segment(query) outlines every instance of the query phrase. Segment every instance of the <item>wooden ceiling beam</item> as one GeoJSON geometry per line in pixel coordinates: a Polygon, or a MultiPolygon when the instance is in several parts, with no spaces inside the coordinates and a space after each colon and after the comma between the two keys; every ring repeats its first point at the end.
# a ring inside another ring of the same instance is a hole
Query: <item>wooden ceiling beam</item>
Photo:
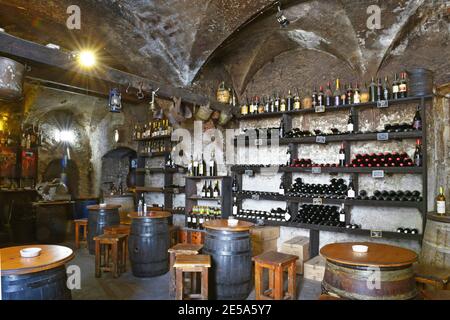
{"type": "MultiPolygon", "coordinates": [[[[177,88],[169,85],[157,83],[148,79],[106,66],[100,65],[91,70],[82,69],[77,63],[72,52],[62,50],[52,49],[42,45],[13,36],[4,32],[0,32],[0,54],[2,54],[25,61],[40,68],[45,67],[56,68],[73,74],[78,78],[87,78],[96,82],[101,81],[124,89],[130,87],[135,92],[141,88],[145,93],[147,102],[151,97],[151,92],[159,87],[158,97],[166,99],[172,99],[172,97],[180,97],[184,103],[200,105],[205,105],[209,102],[212,109],[220,111],[226,110],[230,110],[229,105],[223,104],[201,95],[192,92],[183,88],[177,88]]],[[[77,87],[76,83],[71,83],[73,80],[68,83],[63,83],[60,77],[59,81],[54,79],[42,79],[65,86],[70,90],[70,87],[76,87],[80,90],[86,90],[86,87],[77,87]]]]}

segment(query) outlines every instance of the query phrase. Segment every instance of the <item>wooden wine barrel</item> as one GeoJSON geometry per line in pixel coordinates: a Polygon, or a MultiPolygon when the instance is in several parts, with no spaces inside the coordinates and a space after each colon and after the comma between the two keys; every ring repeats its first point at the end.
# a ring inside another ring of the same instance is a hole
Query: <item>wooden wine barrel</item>
{"type": "Polygon", "coordinates": [[[409,81],[408,87],[409,95],[412,96],[418,96],[431,95],[433,92],[433,71],[423,68],[415,68],[407,72],[409,81]]]}
{"type": "Polygon", "coordinates": [[[434,213],[427,214],[427,220],[422,245],[422,249],[420,259],[421,263],[425,265],[429,265],[446,269],[450,269],[450,216],[441,216],[434,213]]]}
{"type": "Polygon", "coordinates": [[[226,219],[209,221],[205,223],[206,233],[205,242],[203,250],[204,254],[210,255],[212,260],[212,267],[210,276],[211,284],[209,287],[210,298],[220,300],[242,300],[247,298],[252,288],[252,265],[251,242],[249,230],[254,225],[248,222],[240,221],[236,227],[229,227],[226,219]]]}
{"type": "Polygon", "coordinates": [[[55,244],[64,242],[66,240],[66,236],[68,229],[68,225],[69,219],[71,219],[73,215],[73,201],[52,201],[50,202],[37,202],[33,203],[36,215],[36,238],[39,243],[48,244],[55,244]]]}
{"type": "Polygon", "coordinates": [[[118,209],[120,208],[120,205],[107,205],[104,207],[98,205],[87,206],[88,212],[88,230],[87,228],[88,235],[87,235],[89,254],[95,254],[95,242],[93,239],[95,236],[102,235],[106,226],[112,226],[120,224],[120,217],[118,209]]]}
{"type": "Polygon", "coordinates": [[[320,251],[321,255],[327,259],[324,278],[322,282],[322,292],[334,294],[346,299],[361,300],[405,300],[414,299],[417,295],[417,291],[412,264],[417,260],[417,256],[413,251],[406,249],[383,244],[373,243],[335,243],[324,246],[320,251]],[[357,244],[365,245],[369,248],[367,253],[357,253],[352,251],[352,245],[357,244]]]}
{"type": "Polygon", "coordinates": [[[133,275],[137,277],[153,277],[165,274],[169,271],[169,257],[168,250],[170,246],[169,239],[169,231],[168,218],[172,215],[168,212],[164,211],[155,211],[144,216],[134,212],[127,215],[132,219],[128,250],[133,275]]]}
{"type": "Polygon", "coordinates": [[[99,203],[99,198],[94,196],[88,196],[84,197],[79,197],[75,199],[75,208],[74,215],[73,219],[83,219],[88,218],[88,212],[89,212],[87,208],[88,206],[95,205],[99,203]]]}
{"type": "Polygon", "coordinates": [[[127,215],[130,213],[135,211],[134,195],[132,194],[126,194],[122,195],[115,195],[105,196],[103,201],[107,204],[116,205],[120,205],[119,212],[120,217],[121,221],[126,221],[129,219],[127,215]]]}
{"type": "Polygon", "coordinates": [[[0,268],[2,270],[1,285],[1,299],[6,300],[71,300],[71,292],[67,285],[67,276],[64,264],[74,258],[73,251],[69,248],[60,246],[48,245],[36,245],[33,247],[38,247],[42,249],[40,256],[33,258],[20,258],[20,250],[27,246],[12,247],[0,249],[0,255],[2,258],[0,268]]]}

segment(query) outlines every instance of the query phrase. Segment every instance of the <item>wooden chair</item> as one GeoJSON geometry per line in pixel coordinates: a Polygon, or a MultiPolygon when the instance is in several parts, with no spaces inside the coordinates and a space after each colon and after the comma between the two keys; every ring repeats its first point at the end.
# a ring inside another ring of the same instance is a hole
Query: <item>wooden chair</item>
{"type": "Polygon", "coordinates": [[[112,272],[115,279],[122,273],[126,271],[126,255],[128,243],[128,234],[104,234],[99,236],[94,237],[95,245],[95,276],[100,277],[102,271],[107,272],[112,272]]]}
{"type": "Polygon", "coordinates": [[[211,265],[211,259],[209,255],[177,255],[175,262],[174,267],[176,274],[176,300],[195,299],[208,300],[208,272],[211,265]],[[201,290],[200,294],[193,291],[191,286],[191,292],[185,295],[184,292],[184,273],[201,273],[201,290]]]}
{"type": "Polygon", "coordinates": [[[88,244],[87,243],[87,229],[88,219],[86,218],[84,219],[78,219],[74,220],[75,230],[75,245],[76,249],[79,249],[80,247],[80,243],[88,244]],[[83,229],[83,238],[84,239],[80,240],[80,227],[84,228],[83,229]]]}
{"type": "Polygon", "coordinates": [[[428,265],[418,264],[415,267],[415,279],[418,284],[422,286],[422,289],[425,289],[426,285],[431,285],[437,290],[450,290],[449,281],[450,283],[450,269],[446,269],[432,266],[428,265]]]}
{"type": "MultiPolygon", "coordinates": [[[[203,245],[187,244],[179,243],[172,247],[168,250],[170,257],[170,274],[169,293],[171,297],[175,296],[176,286],[176,280],[175,271],[173,267],[177,255],[198,255],[203,247],[203,245]]],[[[193,275],[191,279],[193,287],[195,287],[194,283],[196,279],[195,274],[191,274],[193,275]]]]}
{"type": "Polygon", "coordinates": [[[255,263],[255,294],[256,300],[280,300],[289,299],[294,300],[296,297],[296,262],[298,256],[286,254],[274,251],[269,251],[252,258],[255,263]],[[263,273],[264,269],[269,269],[269,289],[264,291],[263,288],[263,273]],[[283,272],[287,269],[288,273],[288,291],[287,296],[283,291],[283,287],[284,283],[283,278],[283,272]]]}

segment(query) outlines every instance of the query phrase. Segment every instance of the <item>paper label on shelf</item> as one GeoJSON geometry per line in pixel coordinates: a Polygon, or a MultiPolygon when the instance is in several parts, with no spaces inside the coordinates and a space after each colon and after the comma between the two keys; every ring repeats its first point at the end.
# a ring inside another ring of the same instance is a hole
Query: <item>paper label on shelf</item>
{"type": "Polygon", "coordinates": [[[313,200],[313,204],[316,205],[322,205],[323,203],[323,199],[321,198],[314,198],[313,200]]]}
{"type": "Polygon", "coordinates": [[[372,178],[384,178],[384,170],[373,170],[372,173],[372,178]]]}
{"type": "Polygon", "coordinates": [[[256,139],[255,142],[255,146],[259,146],[263,145],[263,140],[261,139],[256,139]]]}
{"type": "Polygon", "coordinates": [[[245,176],[246,175],[250,177],[253,177],[254,175],[254,171],[252,170],[245,170],[244,174],[245,172],[245,176]]]}
{"type": "Polygon", "coordinates": [[[315,112],[317,113],[321,113],[325,112],[325,106],[321,105],[323,106],[316,106],[315,108],[315,112]]]}
{"type": "Polygon", "coordinates": [[[370,230],[370,237],[375,238],[382,238],[382,231],[376,230],[370,230]]]}
{"type": "Polygon", "coordinates": [[[313,167],[311,172],[316,174],[320,174],[321,172],[321,167],[313,167]]]}
{"type": "Polygon", "coordinates": [[[285,190],[283,189],[279,189],[279,194],[284,195],[285,195],[285,190]]]}
{"type": "Polygon", "coordinates": [[[355,198],[355,191],[353,189],[349,189],[351,190],[348,190],[347,195],[349,198],[355,198]]]}
{"type": "Polygon", "coordinates": [[[389,133],[385,132],[381,133],[377,133],[377,140],[380,141],[385,141],[389,140],[389,133]]]}
{"type": "Polygon", "coordinates": [[[353,123],[349,123],[348,125],[347,123],[347,131],[352,132],[354,131],[354,124],[353,123]]]}
{"type": "Polygon", "coordinates": [[[380,100],[378,101],[377,102],[377,108],[387,108],[389,106],[388,101],[389,100],[380,100]]]}
{"type": "Polygon", "coordinates": [[[259,194],[252,194],[251,199],[254,200],[260,200],[260,198],[259,194]]]}
{"type": "Polygon", "coordinates": [[[323,144],[327,143],[326,142],[326,137],[324,136],[316,136],[316,143],[323,144]]]}

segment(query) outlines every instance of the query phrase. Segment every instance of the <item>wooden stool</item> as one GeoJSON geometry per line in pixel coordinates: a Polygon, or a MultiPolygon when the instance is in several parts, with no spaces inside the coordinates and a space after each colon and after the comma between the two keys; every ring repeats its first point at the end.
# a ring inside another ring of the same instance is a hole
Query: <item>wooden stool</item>
{"type": "Polygon", "coordinates": [[[432,291],[426,290],[424,290],[421,292],[424,300],[450,300],[450,290],[430,290],[432,291]]]}
{"type": "MultiPolygon", "coordinates": [[[[170,274],[169,293],[171,297],[175,296],[176,284],[175,270],[174,270],[173,266],[175,262],[176,255],[195,255],[199,254],[204,245],[188,244],[179,243],[169,249],[168,251],[170,255],[170,274]]],[[[192,277],[192,283],[194,283],[195,277],[192,277]]]]}
{"type": "Polygon", "coordinates": [[[84,219],[78,219],[74,220],[75,228],[75,246],[78,250],[80,247],[80,243],[88,244],[87,243],[87,229],[88,219],[86,218],[84,219]],[[80,226],[83,227],[83,238],[80,242],[80,226]]]}
{"type": "Polygon", "coordinates": [[[415,268],[415,279],[417,283],[421,284],[424,290],[427,284],[433,286],[437,290],[450,289],[449,285],[450,277],[450,269],[446,269],[427,265],[418,264],[415,268]]]}
{"type": "Polygon", "coordinates": [[[321,294],[318,300],[345,300],[339,297],[333,296],[329,294],[321,294]]]}
{"type": "Polygon", "coordinates": [[[99,236],[94,237],[95,245],[95,276],[100,277],[102,271],[108,272],[108,271],[113,273],[113,277],[116,278],[120,276],[120,274],[126,271],[126,256],[128,241],[128,234],[104,234],[99,236]],[[112,260],[110,262],[110,255],[112,260]]]}
{"type": "Polygon", "coordinates": [[[252,259],[255,263],[255,292],[256,300],[280,300],[289,299],[294,300],[296,297],[296,261],[299,257],[274,251],[269,251],[254,257],[252,259]],[[269,289],[263,292],[263,268],[269,269],[269,289]],[[288,272],[288,293],[286,296],[283,291],[283,273],[286,268],[288,272]]]}
{"type": "Polygon", "coordinates": [[[208,272],[211,265],[211,259],[209,255],[177,255],[175,262],[174,267],[176,274],[176,300],[195,299],[208,300],[208,272]],[[191,293],[184,295],[184,273],[201,273],[201,293],[199,294],[193,292],[191,287],[191,293]]]}
{"type": "Polygon", "coordinates": [[[104,227],[104,234],[110,234],[114,235],[119,234],[124,234],[128,235],[130,234],[131,226],[129,225],[123,224],[119,224],[121,225],[117,225],[104,227]]]}

